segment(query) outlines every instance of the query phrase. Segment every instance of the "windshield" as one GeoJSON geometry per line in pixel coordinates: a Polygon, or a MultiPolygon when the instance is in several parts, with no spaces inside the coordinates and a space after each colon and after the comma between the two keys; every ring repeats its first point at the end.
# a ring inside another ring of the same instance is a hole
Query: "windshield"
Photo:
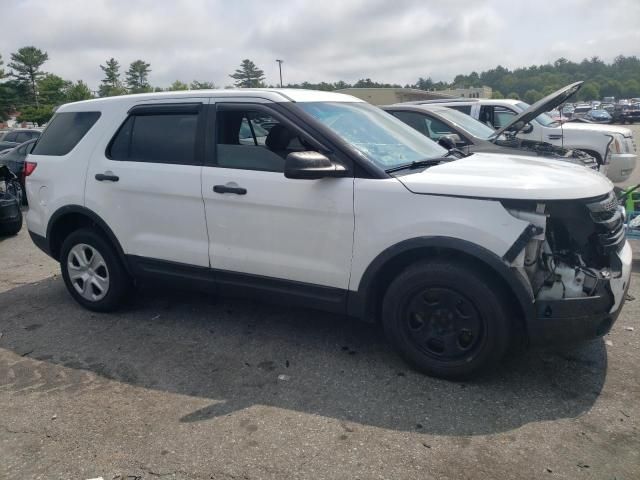
{"type": "MultiPolygon", "coordinates": [[[[535,118],[535,122],[536,121],[543,126],[548,127],[555,126],[558,122],[551,117],[547,113],[542,113],[535,118]]],[[[518,102],[516,105],[520,111],[524,111],[530,107],[530,105],[524,102],[518,102]]]]}
{"type": "Polygon", "coordinates": [[[493,136],[495,134],[495,130],[468,115],[456,110],[448,108],[443,108],[436,111],[437,114],[457,127],[474,137],[486,140],[493,136]]]}
{"type": "Polygon", "coordinates": [[[336,134],[365,158],[385,170],[391,168],[422,160],[442,157],[447,154],[447,150],[389,114],[369,104],[362,102],[353,103],[341,102],[310,102],[296,104],[302,109],[336,134]]]}

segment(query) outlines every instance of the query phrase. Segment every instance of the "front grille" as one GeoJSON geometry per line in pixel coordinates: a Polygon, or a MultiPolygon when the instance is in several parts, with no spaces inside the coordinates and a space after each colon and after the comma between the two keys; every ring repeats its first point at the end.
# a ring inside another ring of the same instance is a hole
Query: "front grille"
{"type": "Polygon", "coordinates": [[[601,254],[609,254],[620,250],[624,244],[625,238],[625,231],[623,214],[616,197],[612,191],[606,197],[595,202],[587,203],[587,207],[591,218],[596,225],[597,239],[597,248],[601,254]]]}

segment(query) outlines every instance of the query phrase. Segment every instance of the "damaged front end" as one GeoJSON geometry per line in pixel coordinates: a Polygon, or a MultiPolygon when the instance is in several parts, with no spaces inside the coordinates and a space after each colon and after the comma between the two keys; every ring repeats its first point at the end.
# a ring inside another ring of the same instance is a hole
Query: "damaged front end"
{"type": "Polygon", "coordinates": [[[616,197],[611,193],[601,197],[581,200],[536,202],[514,201],[503,201],[503,206],[514,216],[530,224],[504,256],[504,260],[528,279],[535,306],[535,317],[528,322],[529,337],[533,343],[545,343],[561,341],[575,341],[602,336],[608,332],[616,319],[624,302],[624,297],[628,288],[631,271],[631,252],[625,238],[624,211],[618,204],[616,197]]]}
{"type": "Polygon", "coordinates": [[[583,166],[598,171],[600,166],[595,158],[584,151],[572,149],[567,149],[556,146],[546,142],[520,139],[514,135],[511,135],[507,132],[505,137],[498,138],[493,142],[497,145],[507,147],[514,148],[528,152],[533,156],[539,156],[547,158],[554,158],[583,166]]]}

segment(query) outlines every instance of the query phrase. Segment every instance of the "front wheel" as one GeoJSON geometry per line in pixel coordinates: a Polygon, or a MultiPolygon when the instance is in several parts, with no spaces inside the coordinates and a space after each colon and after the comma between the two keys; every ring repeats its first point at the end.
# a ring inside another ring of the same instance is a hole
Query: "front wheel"
{"type": "Polygon", "coordinates": [[[393,280],[386,293],[383,305],[383,324],[388,338],[406,360],[428,375],[450,379],[468,378],[500,360],[509,346],[511,325],[508,306],[502,288],[484,272],[473,267],[453,261],[434,260],[419,263],[409,267],[393,280]]]}
{"type": "Polygon", "coordinates": [[[89,229],[80,229],[70,234],[64,241],[61,249],[60,260],[62,275],[67,288],[70,293],[78,303],[91,310],[103,312],[112,311],[119,307],[131,289],[131,281],[118,256],[111,244],[107,241],[96,231],[89,229]]]}

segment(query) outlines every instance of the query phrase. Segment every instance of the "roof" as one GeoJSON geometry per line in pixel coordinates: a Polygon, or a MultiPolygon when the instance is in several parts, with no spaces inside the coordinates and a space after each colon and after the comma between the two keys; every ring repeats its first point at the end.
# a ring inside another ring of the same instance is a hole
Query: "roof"
{"type": "Polygon", "coordinates": [[[385,110],[394,109],[399,109],[421,111],[419,110],[427,111],[436,112],[450,109],[447,106],[436,103],[437,104],[430,104],[410,102],[404,102],[388,105],[386,105],[379,107],[385,110]]]}
{"type": "Polygon", "coordinates": [[[58,111],[81,109],[94,108],[102,104],[123,103],[130,104],[148,100],[169,100],[185,98],[230,98],[237,97],[266,99],[276,102],[361,102],[363,101],[352,96],[333,92],[289,88],[277,89],[266,88],[268,89],[229,89],[176,91],[135,94],[93,99],[62,105],[58,111]]]}

